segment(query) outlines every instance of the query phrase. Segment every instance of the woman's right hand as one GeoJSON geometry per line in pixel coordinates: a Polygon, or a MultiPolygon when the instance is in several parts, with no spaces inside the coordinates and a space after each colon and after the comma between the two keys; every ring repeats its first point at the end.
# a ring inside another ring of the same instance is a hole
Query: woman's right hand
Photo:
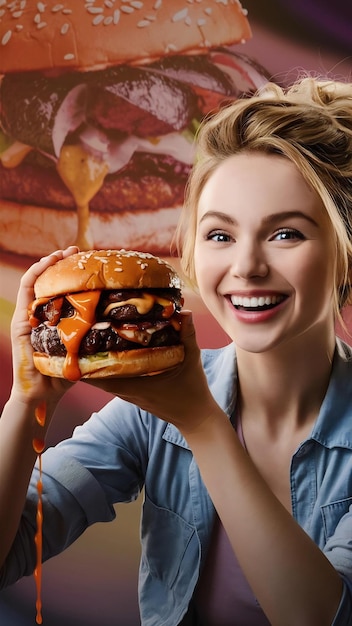
{"type": "Polygon", "coordinates": [[[30,267],[21,278],[15,309],[11,324],[12,355],[13,361],[13,378],[12,397],[24,402],[38,403],[50,401],[56,403],[71,385],[67,380],[43,376],[35,367],[33,361],[33,349],[30,342],[31,328],[28,316],[28,310],[34,298],[34,284],[37,278],[43,273],[45,269],[54,264],[59,260],[78,252],[78,247],[71,246],[66,249],[56,251],[49,255],[44,257],[30,267]]]}

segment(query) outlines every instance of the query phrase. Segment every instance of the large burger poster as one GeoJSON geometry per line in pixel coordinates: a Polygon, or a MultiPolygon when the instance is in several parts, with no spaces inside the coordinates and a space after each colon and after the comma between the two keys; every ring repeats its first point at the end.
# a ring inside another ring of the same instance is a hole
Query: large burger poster
{"type": "Polygon", "coordinates": [[[167,255],[178,218],[185,184],[193,159],[193,137],[201,118],[224,101],[260,85],[262,77],[249,60],[226,46],[246,41],[251,34],[244,10],[238,2],[168,2],[164,1],[108,2],[49,2],[5,3],[3,10],[1,70],[3,74],[1,93],[1,122],[3,147],[1,157],[1,248],[26,255],[42,255],[75,242],[82,248],[133,248],[167,255]]]}
{"type": "MultiPolygon", "coordinates": [[[[253,91],[270,78],[283,85],[304,71],[345,79],[351,75],[352,10],[344,0],[331,3],[314,0],[243,0],[243,6],[236,0],[75,0],[67,1],[0,0],[0,286],[1,406],[6,401],[11,383],[9,326],[21,273],[38,257],[75,242],[84,250],[94,247],[137,249],[169,259],[187,178],[194,158],[194,136],[201,119],[228,101],[253,91]]],[[[139,622],[137,595],[139,513],[141,502],[117,507],[117,522],[92,528],[63,554],[44,565],[42,583],[43,623],[49,626],[111,626],[136,626],[139,622]]],[[[49,446],[64,437],[110,398],[78,382],[60,404],[47,441],[49,446]]],[[[35,623],[35,584],[30,576],[0,594],[0,623],[23,626],[35,623]]],[[[228,341],[194,294],[186,290],[186,304],[193,309],[200,346],[215,346],[228,341]]],[[[172,263],[178,268],[178,259],[172,256],[172,263]]]]}

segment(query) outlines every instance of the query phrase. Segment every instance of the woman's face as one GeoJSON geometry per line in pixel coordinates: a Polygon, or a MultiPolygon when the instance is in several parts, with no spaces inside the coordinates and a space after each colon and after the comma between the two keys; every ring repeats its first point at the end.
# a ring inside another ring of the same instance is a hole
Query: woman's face
{"type": "Polygon", "coordinates": [[[202,191],[198,208],[195,260],[196,277],[201,295],[207,307],[238,347],[251,352],[261,352],[272,349],[303,335],[308,339],[307,333],[315,333],[320,337],[323,329],[330,331],[334,328],[333,299],[335,249],[331,224],[319,197],[307,184],[294,164],[284,157],[259,153],[241,153],[225,160],[212,175],[202,191]]]}

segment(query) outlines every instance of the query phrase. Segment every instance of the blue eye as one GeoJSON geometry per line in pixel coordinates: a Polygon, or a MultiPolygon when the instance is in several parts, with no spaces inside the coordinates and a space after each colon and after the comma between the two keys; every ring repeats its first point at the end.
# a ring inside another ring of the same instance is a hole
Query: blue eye
{"type": "Polygon", "coordinates": [[[282,228],[273,235],[272,239],[282,241],[300,239],[298,240],[303,240],[304,238],[303,234],[299,231],[295,229],[287,228],[282,228]]]}
{"type": "Polygon", "coordinates": [[[221,243],[227,243],[231,241],[232,240],[230,236],[226,233],[222,231],[211,231],[206,237],[207,240],[210,240],[221,243]]]}

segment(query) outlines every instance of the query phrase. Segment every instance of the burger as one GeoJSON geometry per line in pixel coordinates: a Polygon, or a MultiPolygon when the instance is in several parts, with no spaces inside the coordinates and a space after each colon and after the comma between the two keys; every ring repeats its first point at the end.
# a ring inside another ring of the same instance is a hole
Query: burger
{"type": "Polygon", "coordinates": [[[180,340],[180,328],[179,313],[183,304],[180,279],[173,267],[163,260],[148,253],[122,250],[93,250],[75,254],[60,260],[39,276],[34,286],[35,298],[29,309],[29,320],[32,326],[31,337],[34,364],[42,374],[74,381],[84,378],[128,377],[156,373],[173,367],[184,360],[184,348],[180,340]]]}
{"type": "Polygon", "coordinates": [[[252,35],[245,11],[237,0],[82,0],[75,2],[52,0],[41,1],[3,0],[0,6],[0,248],[30,256],[42,255],[76,242],[81,250],[111,247],[133,248],[169,256],[171,242],[183,200],[185,184],[194,158],[194,136],[201,119],[224,103],[256,88],[267,80],[263,70],[236,49],[252,35]]]}

